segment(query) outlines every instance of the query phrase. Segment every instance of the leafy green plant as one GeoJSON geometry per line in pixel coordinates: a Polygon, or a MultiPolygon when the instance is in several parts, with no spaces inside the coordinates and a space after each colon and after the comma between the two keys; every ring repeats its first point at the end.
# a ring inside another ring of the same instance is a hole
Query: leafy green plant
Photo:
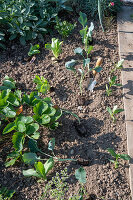
{"type": "Polygon", "coordinates": [[[87,54],[88,55],[93,48],[92,46],[89,46],[89,43],[92,42],[92,35],[94,27],[94,23],[93,25],[92,21],[90,27],[87,26],[87,17],[85,13],[80,12],[80,16],[78,20],[81,24],[83,27],[83,28],[84,29],[80,30],[80,34],[82,38],[82,41],[84,45],[84,48],[87,54]]]}
{"type": "Polygon", "coordinates": [[[109,87],[107,83],[106,85],[106,92],[107,96],[111,96],[109,95],[112,94],[112,88],[111,90],[112,86],[123,86],[120,84],[116,83],[116,78],[118,77],[114,76],[111,78],[109,76],[109,87]]]}
{"type": "Polygon", "coordinates": [[[50,88],[50,86],[47,80],[43,77],[40,78],[38,75],[36,75],[34,81],[37,85],[36,90],[37,88],[38,92],[40,92],[44,94],[48,93],[47,92],[50,88]]]}
{"type": "MultiPolygon", "coordinates": [[[[67,172],[67,168],[64,169],[60,171],[62,172],[58,173],[58,171],[55,176],[51,178],[53,179],[49,181],[45,186],[45,188],[43,194],[40,199],[41,200],[54,199],[59,200],[66,199],[65,197],[67,193],[69,190],[69,185],[67,181],[68,177],[69,179],[67,172]]],[[[86,192],[86,191],[83,185],[81,185],[83,186],[79,189],[78,194],[73,194],[73,196],[69,197],[69,200],[83,200],[83,197],[86,192]]],[[[84,172],[80,169],[81,170],[77,170],[79,171],[77,172],[79,176],[84,172]]]]}
{"type": "Polygon", "coordinates": [[[110,83],[106,84],[106,92],[107,96],[111,96],[109,95],[112,94],[112,86],[122,86],[122,85],[117,83],[116,81],[117,77],[114,75],[113,77],[112,75],[115,71],[124,68],[122,67],[124,60],[123,58],[122,60],[121,60],[116,64],[115,65],[113,69],[111,71],[109,79],[108,77],[109,82],[110,83]]]}
{"type": "Polygon", "coordinates": [[[72,24],[67,21],[61,21],[57,16],[56,18],[56,23],[55,28],[62,37],[65,38],[69,36],[72,32],[75,27],[76,27],[76,23],[72,24]]]}
{"type": "Polygon", "coordinates": [[[113,149],[109,148],[106,150],[111,154],[112,158],[113,156],[115,160],[109,160],[113,163],[114,163],[116,170],[119,166],[119,161],[117,160],[121,159],[126,160],[130,160],[131,159],[129,155],[127,154],[117,154],[113,149]]]}
{"type": "Polygon", "coordinates": [[[59,56],[61,52],[61,46],[63,42],[64,41],[60,42],[59,39],[53,38],[52,39],[52,43],[50,44],[45,44],[45,48],[51,50],[52,50],[52,52],[55,58],[57,59],[59,56]]]}
{"type": "Polygon", "coordinates": [[[124,109],[120,109],[116,107],[118,106],[116,104],[111,111],[111,108],[109,107],[107,107],[107,111],[109,112],[111,119],[112,117],[113,122],[117,121],[116,120],[115,115],[123,111],[124,111],[124,109]]]}
{"type": "Polygon", "coordinates": [[[7,187],[3,187],[1,188],[0,189],[0,200],[10,200],[13,196],[15,194],[15,190],[8,190],[7,187]]]}
{"type": "Polygon", "coordinates": [[[79,84],[81,96],[82,94],[83,82],[85,78],[90,72],[94,70],[97,73],[101,71],[102,70],[101,66],[97,66],[94,68],[90,68],[89,66],[90,62],[90,58],[86,58],[86,60],[83,53],[83,49],[79,47],[75,49],[74,52],[76,54],[80,54],[78,55],[82,56],[83,60],[82,62],[77,60],[72,59],[72,60],[65,63],[65,65],[66,69],[71,71],[75,73],[74,74],[78,73],[79,71],[80,75],[80,79],[79,84]],[[78,64],[82,64],[82,67],[77,69],[79,70],[77,71],[76,72],[75,66],[78,64]]]}
{"type": "Polygon", "coordinates": [[[32,56],[40,53],[39,48],[40,48],[39,44],[33,45],[31,43],[30,51],[29,49],[28,56],[32,56]]]}
{"type": "MultiPolygon", "coordinates": [[[[67,10],[72,11],[71,7],[65,5],[66,0],[37,0],[39,1],[34,0],[30,1],[25,0],[19,1],[21,0],[10,0],[12,1],[6,0],[0,0],[0,20],[1,30],[0,37],[3,41],[4,34],[11,40],[18,39],[22,45],[25,45],[27,41],[32,40],[39,39],[40,41],[44,41],[43,37],[46,33],[51,31],[51,26],[55,22],[55,18],[61,10],[67,10]]],[[[0,47],[5,47],[3,43],[1,43],[0,47]]]]}

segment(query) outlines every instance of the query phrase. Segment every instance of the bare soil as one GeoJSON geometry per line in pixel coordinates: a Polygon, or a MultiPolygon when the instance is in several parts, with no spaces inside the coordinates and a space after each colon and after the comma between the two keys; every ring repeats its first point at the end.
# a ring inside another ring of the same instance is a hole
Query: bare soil
{"type": "MultiPolygon", "coordinates": [[[[122,93],[122,88],[114,88],[112,95],[108,97],[105,92],[105,86],[108,81],[108,76],[115,63],[119,61],[117,33],[117,24],[115,19],[107,28],[106,32],[104,34],[99,26],[99,22],[92,19],[95,26],[95,30],[93,36],[93,42],[94,48],[90,56],[91,62],[91,67],[95,66],[98,57],[102,57],[104,61],[102,65],[103,69],[100,73],[97,80],[98,82],[93,92],[90,92],[84,89],[83,94],[84,98],[81,102],[79,99],[80,92],[78,83],[73,74],[65,69],[65,62],[77,58],[74,53],[74,49],[78,47],[83,47],[81,38],[79,32],[82,26],[78,23],[74,31],[63,43],[62,53],[57,63],[52,63],[51,59],[52,53],[44,48],[44,44],[40,43],[41,49],[41,53],[36,56],[36,60],[32,63],[26,60],[30,45],[22,47],[16,42],[9,44],[6,51],[1,51],[0,58],[0,81],[7,75],[15,79],[17,83],[17,87],[23,91],[31,91],[35,89],[35,85],[33,82],[35,75],[44,76],[49,82],[52,87],[54,87],[54,91],[48,93],[54,104],[58,105],[62,108],[69,110],[77,114],[81,119],[82,130],[79,133],[74,117],[63,115],[60,121],[60,125],[55,131],[51,131],[44,128],[40,128],[41,136],[39,140],[39,146],[42,150],[47,152],[47,146],[50,138],[55,137],[56,143],[55,154],[61,158],[71,158],[88,160],[87,166],[83,166],[87,174],[87,181],[86,185],[88,199],[102,199],[103,196],[105,200],[130,200],[129,176],[128,171],[128,162],[122,161],[118,169],[114,169],[114,165],[108,160],[111,158],[106,149],[110,147],[121,153],[127,153],[127,148],[124,116],[124,112],[118,114],[116,123],[114,124],[110,118],[109,114],[106,109],[109,105],[112,109],[114,105],[118,105],[119,108],[123,108],[122,93]]],[[[12,150],[12,142],[9,139],[4,142],[0,143],[0,183],[5,186],[11,189],[15,189],[16,193],[13,199],[20,200],[38,200],[43,191],[45,184],[40,183],[39,184],[35,178],[25,178],[22,174],[22,169],[28,169],[28,166],[23,163],[18,163],[12,167],[6,168],[4,166],[7,154],[12,150]]],[[[79,183],[74,179],[74,170],[80,167],[79,163],[71,162],[56,164],[55,171],[60,170],[67,166],[70,175],[69,182],[70,188],[68,194],[64,199],[68,199],[70,195],[76,193],[79,187],[79,183]]],[[[51,43],[51,36],[47,35],[44,40],[44,43],[51,43]]],[[[68,16],[73,22],[77,22],[78,16],[68,16]]],[[[116,74],[118,78],[118,82],[121,82],[121,74],[119,70],[116,74]]],[[[62,38],[55,32],[53,32],[54,37],[62,38]]]]}

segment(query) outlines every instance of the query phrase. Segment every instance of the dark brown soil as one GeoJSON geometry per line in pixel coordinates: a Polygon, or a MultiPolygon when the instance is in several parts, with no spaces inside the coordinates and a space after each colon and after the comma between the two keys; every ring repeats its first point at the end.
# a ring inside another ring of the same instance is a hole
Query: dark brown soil
{"type": "MultiPolygon", "coordinates": [[[[79,32],[81,28],[80,24],[77,22],[77,27],[70,37],[64,41],[62,53],[59,62],[53,64],[51,60],[52,53],[44,48],[44,44],[40,43],[41,49],[41,53],[36,56],[36,60],[32,63],[26,59],[30,45],[23,47],[15,43],[9,44],[7,51],[1,52],[0,59],[0,81],[7,75],[15,79],[17,83],[17,87],[23,91],[30,91],[36,88],[33,82],[35,75],[44,76],[49,82],[52,88],[48,94],[52,99],[54,104],[58,105],[62,108],[69,110],[77,114],[81,119],[81,127],[77,127],[74,117],[63,115],[60,121],[61,125],[54,132],[41,127],[41,137],[39,141],[39,145],[42,150],[47,151],[47,145],[50,138],[55,137],[56,143],[55,154],[61,158],[72,158],[79,159],[78,163],[72,162],[56,164],[55,171],[62,169],[66,166],[68,167],[68,173],[70,173],[70,183],[69,195],[76,194],[79,188],[79,186],[74,177],[74,171],[82,165],[86,171],[87,175],[87,181],[86,185],[88,199],[102,199],[103,196],[105,200],[129,200],[130,198],[129,178],[128,169],[128,162],[122,161],[118,169],[114,169],[113,163],[111,163],[107,160],[111,158],[106,149],[109,147],[114,149],[120,153],[127,153],[125,125],[124,118],[124,112],[118,114],[116,124],[113,123],[106,109],[107,106],[112,107],[117,104],[119,108],[123,108],[122,95],[122,88],[115,88],[112,95],[107,97],[105,93],[105,84],[107,83],[109,73],[113,67],[114,63],[118,62],[119,58],[118,52],[117,29],[116,20],[109,26],[107,31],[103,34],[98,21],[94,21],[95,29],[93,37],[94,45],[94,49],[90,55],[91,61],[91,67],[94,66],[99,56],[103,58],[103,69],[100,73],[96,87],[92,93],[84,89],[83,94],[84,98],[80,100],[79,99],[80,92],[78,83],[73,74],[65,69],[65,62],[75,58],[74,49],[78,47],[83,47],[79,32]]],[[[38,200],[43,191],[45,184],[37,183],[36,178],[25,178],[22,174],[22,169],[28,169],[28,166],[23,163],[17,163],[14,167],[5,168],[4,163],[7,155],[11,150],[11,141],[4,140],[6,141],[1,144],[0,153],[0,183],[5,186],[11,189],[15,189],[16,193],[13,199],[20,200],[38,200]]],[[[51,41],[50,35],[45,38],[45,44],[51,41]]],[[[118,83],[121,79],[121,73],[117,71],[118,83]]],[[[72,16],[73,22],[77,21],[77,17],[72,16]]],[[[54,37],[60,37],[55,33],[54,37]]],[[[68,200],[69,196],[63,198],[68,200]]]]}

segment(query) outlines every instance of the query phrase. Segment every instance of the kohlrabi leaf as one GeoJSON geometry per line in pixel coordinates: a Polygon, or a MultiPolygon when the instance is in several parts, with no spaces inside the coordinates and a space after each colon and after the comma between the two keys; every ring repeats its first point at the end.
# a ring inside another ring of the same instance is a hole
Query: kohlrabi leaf
{"type": "Polygon", "coordinates": [[[70,70],[74,72],[77,70],[73,67],[76,65],[77,61],[73,59],[72,60],[65,63],[65,65],[66,69],[70,70]]]}
{"type": "Polygon", "coordinates": [[[53,138],[49,141],[48,146],[48,150],[49,150],[53,151],[55,146],[55,138],[53,138]]]}
{"type": "Polygon", "coordinates": [[[79,15],[80,13],[80,18],[79,16],[78,20],[84,28],[87,24],[87,15],[84,13],[80,12],[79,15]]]}
{"type": "Polygon", "coordinates": [[[87,183],[86,182],[86,170],[85,172],[84,168],[81,167],[75,171],[75,176],[78,181],[83,184],[87,183]]]}
{"type": "Polygon", "coordinates": [[[120,154],[120,156],[119,157],[124,160],[130,160],[132,158],[127,154],[120,154]]]}
{"type": "Polygon", "coordinates": [[[112,111],[110,107],[107,107],[107,111],[108,111],[110,115],[112,115],[112,111]]]}
{"type": "Polygon", "coordinates": [[[83,53],[83,49],[79,47],[75,49],[74,52],[75,54],[79,54],[82,55],[83,53]]]}
{"type": "Polygon", "coordinates": [[[112,148],[108,148],[107,150],[112,156],[116,158],[117,156],[117,155],[113,149],[112,148]]]}

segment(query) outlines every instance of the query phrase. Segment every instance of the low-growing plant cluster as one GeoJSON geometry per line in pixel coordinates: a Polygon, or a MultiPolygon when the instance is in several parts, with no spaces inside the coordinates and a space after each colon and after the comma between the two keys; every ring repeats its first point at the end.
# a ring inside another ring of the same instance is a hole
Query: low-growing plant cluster
{"type": "Polygon", "coordinates": [[[61,1],[53,0],[37,0],[39,1],[34,0],[30,1],[24,0],[0,0],[0,24],[1,28],[0,35],[0,47],[6,48],[5,44],[4,44],[6,36],[9,40],[13,40],[16,38],[20,39],[20,44],[25,45],[27,40],[33,40],[37,38],[39,39],[43,39],[44,34],[45,34],[50,31],[50,26],[54,23],[55,25],[55,18],[61,10],[67,10],[72,11],[71,7],[65,5],[66,0],[59,0],[61,1]]]}

